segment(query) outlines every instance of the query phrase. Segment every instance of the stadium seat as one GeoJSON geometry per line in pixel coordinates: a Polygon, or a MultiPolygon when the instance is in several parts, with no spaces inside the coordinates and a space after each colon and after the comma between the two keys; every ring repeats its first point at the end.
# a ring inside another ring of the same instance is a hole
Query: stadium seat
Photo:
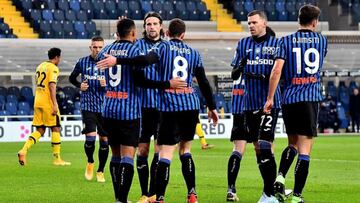
{"type": "Polygon", "coordinates": [[[57,1],[51,0],[44,0],[42,1],[46,2],[47,6],[47,9],[52,10],[56,9],[56,7],[55,2],[57,1]]]}
{"type": "Polygon", "coordinates": [[[88,33],[86,32],[84,22],[80,21],[76,21],[74,24],[74,28],[76,32],[76,35],[77,39],[84,39],[88,38],[88,33]]]}
{"type": "Polygon", "coordinates": [[[105,10],[110,20],[111,19],[117,19],[118,17],[118,13],[116,7],[116,5],[114,1],[106,1],[104,6],[105,8],[105,10]]]}
{"type": "Polygon", "coordinates": [[[143,16],[141,10],[135,10],[131,11],[131,18],[135,20],[142,20],[143,18],[143,16]]]}
{"type": "Polygon", "coordinates": [[[67,97],[68,98],[72,100],[77,90],[73,87],[71,86],[65,86],[62,90],[67,97]]]}
{"type": "Polygon", "coordinates": [[[118,7],[119,12],[122,11],[129,10],[128,3],[127,1],[121,0],[123,1],[119,1],[117,4],[117,9],[118,7]]]}
{"type": "Polygon", "coordinates": [[[9,88],[8,86],[7,93],[9,95],[11,94],[14,95],[18,98],[20,97],[20,89],[16,86],[10,86],[9,88]]]}
{"type": "Polygon", "coordinates": [[[288,21],[288,13],[285,11],[280,12],[278,13],[278,17],[277,20],[280,21],[288,21]]]}
{"type": "Polygon", "coordinates": [[[6,97],[6,102],[11,102],[16,104],[17,106],[18,102],[18,97],[16,97],[16,96],[12,94],[8,94],[6,97]]]}
{"type": "Polygon", "coordinates": [[[170,11],[164,10],[164,16],[161,16],[166,20],[170,20],[176,17],[176,14],[174,10],[168,10],[170,11]]]}
{"type": "Polygon", "coordinates": [[[4,110],[6,102],[5,97],[2,95],[0,95],[0,110],[4,110]]]}
{"type": "Polygon", "coordinates": [[[22,110],[26,112],[30,112],[30,106],[28,102],[19,102],[18,105],[18,110],[22,110]]]}
{"type": "Polygon", "coordinates": [[[43,38],[53,38],[53,33],[51,28],[50,21],[42,21],[40,24],[40,36],[43,38]]]}
{"type": "Polygon", "coordinates": [[[64,11],[60,10],[54,10],[53,15],[55,21],[64,21],[65,19],[64,11]]]}
{"type": "Polygon", "coordinates": [[[69,8],[74,11],[80,11],[80,2],[77,0],[71,0],[69,3],[69,8]]]}
{"type": "Polygon", "coordinates": [[[94,10],[94,18],[97,19],[108,19],[108,16],[105,10],[103,9],[99,10],[94,10]]]}
{"type": "Polygon", "coordinates": [[[73,22],[77,20],[75,11],[71,10],[66,11],[64,12],[65,14],[65,20],[73,22]]]}
{"type": "MultiPolygon", "coordinates": [[[[18,110],[17,113],[18,116],[26,116],[30,115],[29,112],[27,112],[23,110],[18,110]]],[[[28,117],[27,117],[18,117],[17,120],[20,121],[28,121],[32,119],[28,117]]]]}
{"type": "Polygon", "coordinates": [[[54,20],[53,14],[51,10],[44,9],[46,10],[42,10],[42,19],[45,20],[49,21],[54,20]]]}
{"type": "Polygon", "coordinates": [[[174,6],[172,2],[170,1],[165,1],[163,5],[163,9],[166,11],[173,11],[174,14],[174,6]]]}
{"type": "Polygon", "coordinates": [[[6,88],[2,86],[0,86],[0,95],[4,96],[4,98],[7,94],[7,88],[6,88]]]}
{"type": "Polygon", "coordinates": [[[256,10],[260,10],[264,11],[265,9],[265,1],[256,1],[254,6],[256,10]]]}
{"type": "Polygon", "coordinates": [[[327,88],[327,94],[333,97],[333,98],[337,98],[337,89],[335,85],[334,86],[334,81],[328,81],[327,88]]]}
{"type": "Polygon", "coordinates": [[[53,33],[53,37],[56,38],[64,38],[63,26],[61,22],[59,21],[53,21],[51,25],[51,28],[53,33]]]}
{"type": "Polygon", "coordinates": [[[163,7],[163,2],[159,1],[153,1],[152,5],[153,11],[160,13],[159,12],[159,11],[163,12],[164,8],[163,7]]]}
{"type": "Polygon", "coordinates": [[[23,10],[27,10],[32,8],[32,0],[22,0],[21,2],[21,6],[23,10]]]}
{"type": "Polygon", "coordinates": [[[80,10],[86,10],[84,11],[91,10],[92,10],[91,2],[87,0],[82,0],[80,3],[80,10]]]}
{"type": "Polygon", "coordinates": [[[199,14],[197,10],[192,10],[194,11],[188,11],[188,20],[190,20],[194,21],[199,20],[199,14]]]}
{"type": "Polygon", "coordinates": [[[285,6],[285,2],[277,1],[279,2],[276,2],[275,6],[276,10],[280,13],[286,11],[285,6]]]}
{"type": "Polygon", "coordinates": [[[17,104],[13,102],[7,102],[5,105],[5,109],[9,114],[10,115],[16,115],[17,113],[17,104]]]}
{"type": "Polygon", "coordinates": [[[140,4],[141,4],[142,12],[145,14],[153,10],[152,5],[149,1],[141,1],[140,4]]]}
{"type": "Polygon", "coordinates": [[[346,116],[345,110],[342,106],[340,102],[338,102],[337,105],[337,110],[338,118],[340,121],[339,128],[347,128],[349,125],[349,120],[346,116]]]}
{"type": "Polygon", "coordinates": [[[64,37],[67,38],[76,38],[76,34],[74,28],[73,23],[68,21],[65,21],[63,25],[64,31],[64,37]]]}
{"type": "Polygon", "coordinates": [[[32,87],[27,86],[23,86],[20,90],[20,94],[22,98],[23,97],[25,100],[26,101],[30,104],[31,107],[33,104],[34,97],[33,92],[31,88],[32,87]]]}
{"type": "MultiPolygon", "coordinates": [[[[0,116],[5,116],[9,115],[7,111],[5,110],[0,110],[0,116]]],[[[4,118],[0,118],[0,121],[4,121],[5,119],[4,118]]]]}
{"type": "Polygon", "coordinates": [[[92,21],[87,21],[85,24],[85,28],[88,33],[88,38],[90,38],[96,35],[100,35],[97,32],[96,28],[96,24],[92,21]]]}
{"type": "Polygon", "coordinates": [[[248,12],[250,12],[254,10],[254,6],[253,2],[249,1],[246,1],[244,5],[245,10],[248,12]]]}

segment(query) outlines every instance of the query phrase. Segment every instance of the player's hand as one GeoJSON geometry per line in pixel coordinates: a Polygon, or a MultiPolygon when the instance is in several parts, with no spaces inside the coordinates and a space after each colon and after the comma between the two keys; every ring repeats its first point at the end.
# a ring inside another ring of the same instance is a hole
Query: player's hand
{"type": "Polygon", "coordinates": [[[208,113],[208,121],[210,124],[211,120],[213,121],[212,124],[214,126],[216,126],[218,123],[219,118],[217,113],[216,109],[212,110],[209,110],[208,113]]]}
{"type": "Polygon", "coordinates": [[[271,110],[273,106],[273,100],[270,100],[268,99],[265,104],[263,108],[263,112],[266,114],[270,114],[271,112],[271,110]]]}
{"type": "Polygon", "coordinates": [[[112,67],[117,64],[115,63],[117,62],[116,57],[113,56],[108,54],[104,54],[105,58],[106,59],[100,60],[102,61],[97,62],[97,67],[101,69],[102,70],[106,69],[110,67],[112,67]]]}
{"type": "Polygon", "coordinates": [[[170,88],[177,89],[181,89],[187,87],[187,83],[183,80],[180,79],[180,77],[177,77],[170,80],[170,88]]]}
{"type": "Polygon", "coordinates": [[[101,87],[106,87],[106,82],[105,78],[100,78],[99,80],[101,87]]]}
{"type": "Polygon", "coordinates": [[[87,80],[83,81],[80,85],[80,90],[82,91],[86,91],[87,90],[89,86],[87,82],[87,80]]]}
{"type": "Polygon", "coordinates": [[[56,104],[52,106],[52,115],[57,115],[58,111],[58,105],[56,104]]]}

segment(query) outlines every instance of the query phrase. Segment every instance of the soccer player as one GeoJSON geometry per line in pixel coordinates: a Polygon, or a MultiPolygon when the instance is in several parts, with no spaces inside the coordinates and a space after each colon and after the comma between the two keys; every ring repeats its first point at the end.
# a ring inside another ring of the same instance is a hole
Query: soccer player
{"type": "MultiPolygon", "coordinates": [[[[157,89],[149,88],[140,88],[141,108],[142,106],[141,112],[142,116],[141,121],[141,131],[137,153],[137,159],[136,163],[142,195],[138,201],[138,203],[144,203],[155,200],[155,187],[154,183],[155,177],[155,172],[159,158],[159,148],[156,143],[160,115],[157,106],[159,97],[157,89]],[[150,144],[152,135],[154,138],[154,153],[150,168],[150,185],[149,182],[149,169],[148,160],[150,144]]],[[[151,51],[151,50],[154,45],[163,41],[164,34],[163,27],[163,20],[159,13],[154,12],[150,12],[145,15],[143,27],[144,27],[143,37],[135,42],[135,45],[139,47],[142,52],[146,54],[151,51]]],[[[151,80],[159,80],[156,65],[154,64],[149,67],[144,69],[143,73],[145,77],[151,80]]]]}
{"type": "Polygon", "coordinates": [[[106,85],[104,71],[100,71],[96,66],[96,57],[104,45],[104,40],[101,36],[96,36],[91,39],[91,45],[89,46],[91,53],[90,55],[79,59],[76,64],[69,78],[70,82],[81,90],[80,98],[82,118],[84,127],[82,131],[85,136],[84,150],[87,157],[87,164],[85,172],[85,178],[89,181],[93,179],[94,161],[93,155],[95,150],[96,135],[99,134],[99,140],[100,146],[98,152],[99,165],[96,174],[97,182],[105,182],[104,173],[104,168],[106,164],[109,152],[108,141],[103,126],[103,120],[102,116],[103,102],[105,94],[105,87],[106,85]],[[81,83],[76,79],[80,73],[81,75],[81,83]]]}
{"type": "MultiPolygon", "coordinates": [[[[112,156],[110,164],[110,169],[116,201],[123,202],[127,202],[128,193],[131,185],[134,172],[133,165],[133,160],[139,140],[140,128],[140,116],[141,106],[138,92],[136,85],[141,87],[162,88],[167,89],[187,86],[185,82],[179,79],[175,79],[164,81],[150,81],[145,79],[143,72],[138,72],[132,65],[118,65],[112,66],[105,70],[106,86],[106,90],[103,114],[105,131],[107,132],[110,146],[112,151],[112,156]]],[[[117,32],[119,40],[105,47],[98,55],[99,60],[103,59],[105,53],[124,59],[134,57],[142,54],[140,49],[133,44],[136,39],[136,33],[134,20],[128,19],[121,19],[117,25],[117,32]]]]}
{"type": "Polygon", "coordinates": [[[198,118],[197,124],[196,126],[195,133],[199,138],[201,145],[201,149],[206,150],[206,149],[210,149],[214,147],[215,147],[215,145],[207,143],[206,139],[205,138],[205,134],[202,128],[202,125],[200,121],[200,118],[198,118]]]}
{"type": "Polygon", "coordinates": [[[193,140],[200,107],[199,100],[192,86],[192,77],[195,75],[199,83],[200,89],[205,98],[209,109],[208,114],[209,120],[213,119],[214,125],[217,125],[218,117],[215,104],[212,97],[212,91],[205,74],[201,59],[199,52],[189,46],[183,42],[186,27],[184,22],[180,19],[176,18],[170,21],[167,33],[171,41],[164,41],[158,45],[147,56],[141,56],[131,59],[122,59],[109,56],[104,60],[99,62],[97,66],[108,66],[117,63],[122,64],[129,63],[135,65],[146,65],[158,62],[159,66],[160,81],[166,81],[178,77],[187,82],[187,87],[180,90],[167,89],[160,92],[160,104],[161,118],[158,139],[157,141],[160,146],[160,157],[156,171],[155,181],[156,195],[156,202],[164,202],[165,191],[169,180],[170,164],[177,144],[179,144],[179,153],[182,166],[182,172],[188,189],[187,196],[187,203],[193,203],[197,202],[197,198],[195,186],[195,166],[190,152],[191,148],[191,141],[193,140]]]}
{"type": "Polygon", "coordinates": [[[60,62],[61,58],[61,50],[58,48],[52,48],[48,51],[48,55],[49,61],[42,62],[36,69],[36,85],[37,85],[35,93],[34,110],[34,116],[32,124],[36,129],[29,137],[25,143],[23,147],[18,153],[18,158],[20,165],[26,165],[26,156],[28,151],[39,139],[43,135],[47,126],[50,128],[52,133],[51,140],[53,155],[54,159],[53,164],[57,166],[63,166],[72,164],[61,159],[60,154],[60,146],[61,142],[60,137],[60,114],[56,97],[56,87],[58,80],[59,74],[59,70],[57,66],[60,62]]]}
{"type": "MultiPolygon", "coordinates": [[[[276,165],[272,147],[272,143],[274,139],[274,132],[280,107],[280,92],[277,87],[276,91],[274,108],[271,109],[269,114],[264,114],[262,110],[266,98],[269,84],[265,77],[270,75],[276,51],[278,48],[278,40],[273,36],[266,32],[267,28],[267,19],[266,15],[263,11],[255,10],[248,14],[248,25],[251,36],[241,39],[238,44],[232,66],[238,66],[239,62],[244,71],[243,78],[245,82],[245,94],[242,89],[244,86],[239,86],[239,90],[235,89],[234,93],[233,102],[235,112],[234,119],[234,125],[230,141],[234,141],[234,149],[228,163],[228,188],[227,201],[237,201],[238,199],[236,195],[235,182],[240,166],[241,159],[244,154],[247,142],[252,142],[255,148],[258,166],[264,183],[263,192],[259,202],[278,202],[274,196],[273,184],[276,177],[276,165]],[[243,124],[244,120],[243,115],[241,115],[243,105],[248,133],[244,128],[243,124]],[[243,101],[235,94],[243,94],[243,101]]],[[[239,71],[233,70],[233,76],[239,71]]]]}
{"type": "Polygon", "coordinates": [[[301,28],[295,33],[282,38],[279,52],[276,55],[276,60],[270,78],[269,92],[264,108],[264,113],[269,113],[273,106],[273,101],[275,92],[282,74],[284,78],[284,92],[282,98],[282,103],[283,117],[288,137],[288,145],[284,150],[282,154],[277,178],[274,186],[276,191],[276,195],[280,201],[284,201],[284,191],[285,177],[296,155],[298,154],[298,158],[295,169],[295,183],[293,193],[292,203],[303,202],[302,192],[308,175],[310,159],[310,154],[314,139],[317,135],[317,118],[319,107],[319,102],[323,100],[321,92],[321,83],[320,72],[322,68],[324,58],[327,52],[327,39],[322,35],[315,32],[318,22],[319,16],[321,11],[318,7],[311,5],[305,5],[299,9],[298,20],[301,28]]]}

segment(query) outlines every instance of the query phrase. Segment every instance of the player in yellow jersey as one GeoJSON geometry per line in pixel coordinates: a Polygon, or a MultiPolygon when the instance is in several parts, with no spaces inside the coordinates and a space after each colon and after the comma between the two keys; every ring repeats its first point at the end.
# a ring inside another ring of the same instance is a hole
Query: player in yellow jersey
{"type": "Polygon", "coordinates": [[[46,127],[50,128],[52,132],[51,140],[54,159],[53,164],[59,166],[71,165],[72,164],[61,159],[60,154],[60,143],[61,145],[60,136],[60,114],[56,98],[56,85],[58,80],[59,74],[59,70],[57,66],[60,62],[61,56],[61,50],[58,48],[51,48],[48,52],[49,61],[46,61],[40,64],[36,69],[36,85],[37,85],[35,94],[33,123],[31,124],[37,129],[29,137],[25,143],[23,147],[18,153],[18,157],[20,165],[26,165],[26,155],[31,146],[36,143],[43,134],[44,134],[46,127]]]}
{"type": "Polygon", "coordinates": [[[201,149],[210,149],[214,147],[216,146],[211,144],[210,144],[206,142],[205,135],[204,130],[203,132],[201,121],[200,123],[200,118],[198,118],[198,122],[196,126],[196,129],[195,134],[199,137],[201,145],[201,149]]]}

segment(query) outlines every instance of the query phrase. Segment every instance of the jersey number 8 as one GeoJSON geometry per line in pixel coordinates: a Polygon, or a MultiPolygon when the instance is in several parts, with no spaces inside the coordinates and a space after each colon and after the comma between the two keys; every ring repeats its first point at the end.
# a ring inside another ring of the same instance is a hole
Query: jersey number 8
{"type": "Polygon", "coordinates": [[[187,59],[181,56],[176,56],[173,63],[175,68],[172,73],[172,78],[174,78],[179,77],[178,73],[181,72],[181,76],[180,79],[182,80],[186,80],[188,76],[187,67],[188,69],[188,64],[187,59]],[[179,61],[181,61],[182,65],[179,64],[179,61]]]}

